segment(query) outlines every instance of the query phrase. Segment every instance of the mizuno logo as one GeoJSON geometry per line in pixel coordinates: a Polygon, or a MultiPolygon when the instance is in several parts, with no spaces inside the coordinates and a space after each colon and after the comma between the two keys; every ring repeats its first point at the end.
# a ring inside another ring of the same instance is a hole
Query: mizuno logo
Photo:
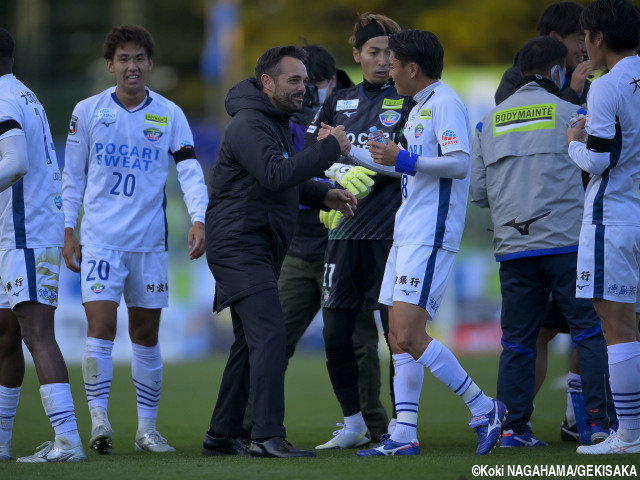
{"type": "Polygon", "coordinates": [[[584,289],[585,287],[590,286],[590,284],[587,284],[583,285],[576,285],[576,287],[580,290],[584,289]]]}
{"type": "Polygon", "coordinates": [[[502,226],[509,226],[514,228],[522,235],[529,235],[529,229],[532,223],[549,215],[550,215],[551,211],[543,214],[537,217],[521,222],[516,222],[517,217],[506,223],[502,226]]]}
{"type": "Polygon", "coordinates": [[[349,119],[350,117],[350,116],[358,112],[356,111],[353,111],[349,112],[343,112],[349,119]]]}
{"type": "Polygon", "coordinates": [[[21,292],[24,291],[24,288],[19,291],[13,293],[13,297],[14,296],[18,297],[21,292]]]}
{"type": "Polygon", "coordinates": [[[408,296],[409,295],[416,292],[417,291],[400,290],[408,296]]]}
{"type": "Polygon", "coordinates": [[[110,122],[104,121],[100,123],[104,124],[107,128],[108,127],[112,124],[116,122],[110,122]]]}

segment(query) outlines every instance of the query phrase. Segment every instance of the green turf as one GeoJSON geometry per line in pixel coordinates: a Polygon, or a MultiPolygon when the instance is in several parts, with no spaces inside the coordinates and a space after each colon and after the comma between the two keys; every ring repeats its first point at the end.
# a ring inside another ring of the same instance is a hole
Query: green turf
{"type": "MultiPolygon", "coordinates": [[[[128,366],[115,367],[109,414],[114,430],[114,453],[110,456],[99,456],[89,451],[89,461],[81,464],[59,464],[29,465],[0,462],[0,479],[167,479],[302,479],[471,479],[473,465],[505,466],[502,478],[508,478],[507,465],[574,465],[597,464],[635,466],[639,472],[640,455],[586,457],[575,454],[576,443],[564,443],[559,440],[559,426],[564,414],[566,399],[564,391],[551,389],[551,382],[547,382],[537,399],[533,423],[536,435],[551,444],[546,448],[495,449],[489,456],[479,457],[474,454],[476,445],[475,435],[467,426],[469,414],[464,403],[426,372],[422,394],[419,427],[422,454],[414,457],[358,458],[353,450],[322,452],[314,459],[264,459],[229,457],[201,457],[200,452],[202,436],[207,429],[225,358],[215,357],[200,362],[165,366],[163,394],[158,424],[159,430],[178,451],[172,454],[134,453],[133,442],[136,426],[135,395],[128,366]]],[[[288,438],[296,447],[311,448],[328,440],[341,416],[337,402],[332,394],[323,359],[318,356],[294,356],[287,377],[287,417],[288,438]]],[[[14,456],[31,455],[40,443],[53,438],[53,432],[43,412],[34,371],[32,366],[27,372],[14,429],[14,456]]],[[[498,357],[462,357],[461,362],[478,384],[490,394],[495,394],[498,357]]],[[[83,391],[80,367],[71,367],[70,374],[80,431],[84,441],[88,441],[90,422],[83,391]]],[[[548,378],[553,379],[565,371],[566,359],[551,358],[548,378]]],[[[382,399],[389,404],[386,388],[382,399]]]]}

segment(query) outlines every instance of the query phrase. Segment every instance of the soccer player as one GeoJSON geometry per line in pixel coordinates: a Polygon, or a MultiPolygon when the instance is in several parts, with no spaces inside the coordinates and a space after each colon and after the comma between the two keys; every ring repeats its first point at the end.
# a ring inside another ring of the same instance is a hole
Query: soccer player
{"type": "Polygon", "coordinates": [[[496,260],[500,262],[500,279],[502,298],[501,324],[503,349],[500,357],[497,397],[506,404],[509,411],[503,424],[501,447],[535,447],[548,445],[533,435],[529,426],[533,410],[537,342],[551,293],[561,313],[568,321],[573,344],[578,353],[583,382],[585,407],[575,413],[586,417],[584,439],[588,444],[606,440],[611,426],[616,423],[608,378],[606,346],[598,317],[590,302],[574,297],[577,256],[584,192],[580,170],[569,158],[566,147],[566,127],[579,107],[561,99],[561,72],[565,67],[567,49],[562,42],[549,36],[541,36],[528,41],[519,52],[518,61],[523,77],[516,92],[486,115],[476,127],[471,176],[471,199],[477,206],[491,209],[496,260]]]}
{"type": "Polygon", "coordinates": [[[593,175],[587,189],[579,245],[576,296],[591,299],[600,318],[608,349],[610,383],[620,428],[600,444],[578,447],[577,452],[583,454],[607,454],[640,453],[640,338],[637,315],[640,310],[639,287],[640,279],[640,174],[640,59],[635,53],[640,43],[640,11],[627,0],[597,0],[585,8],[580,19],[585,35],[588,54],[594,68],[606,68],[607,73],[593,82],[588,97],[589,116],[567,130],[570,156],[579,167],[593,175]]]}
{"type": "Polygon", "coordinates": [[[158,335],[161,310],[168,302],[168,271],[165,185],[170,163],[175,163],[179,180],[192,223],[188,236],[190,260],[197,259],[204,253],[204,214],[206,209],[207,193],[202,170],[196,158],[192,134],[184,114],[178,106],[144,86],[146,78],[153,66],[154,44],[150,33],[140,26],[124,25],[113,29],[106,37],[103,48],[107,69],[115,75],[116,86],[78,103],[73,112],[66,147],[66,159],[63,177],[63,202],[65,217],[65,244],[63,254],[66,264],[72,271],[80,272],[82,297],[88,321],[87,339],[83,359],[83,375],[92,424],[89,447],[102,455],[112,452],[112,430],[106,413],[113,372],[111,354],[117,326],[117,309],[124,292],[129,315],[129,332],[133,347],[132,375],[137,394],[138,428],[135,437],[135,451],[168,452],[175,451],[156,430],[156,421],[162,386],[162,363],[158,335]],[[80,231],[82,250],[74,232],[82,204],[85,208],[80,231]]]}
{"type": "Polygon", "coordinates": [[[58,298],[58,284],[64,220],[62,211],[60,173],[46,114],[36,95],[12,74],[14,42],[9,32],[0,27],[0,281],[3,287],[0,291],[0,460],[12,460],[12,430],[25,370],[22,339],[32,355],[38,377],[43,406],[55,432],[55,441],[46,442],[38,452],[31,456],[19,458],[17,462],[36,463],[46,462],[85,461],[86,457],[78,431],[66,365],[55,338],[54,315],[58,298]]]}
{"type": "Polygon", "coordinates": [[[368,141],[369,151],[375,162],[389,167],[402,174],[401,190],[402,204],[395,217],[394,241],[386,265],[380,295],[380,302],[389,306],[390,330],[389,335],[395,368],[395,390],[397,422],[392,434],[375,447],[358,451],[358,456],[401,455],[416,455],[420,453],[417,431],[418,406],[425,368],[463,399],[471,411],[470,427],[477,432],[477,454],[488,454],[499,440],[501,424],[506,411],[504,404],[487,396],[472,380],[449,350],[426,332],[427,321],[434,318],[443,296],[463,231],[469,185],[470,155],[470,131],[467,111],[459,96],[450,88],[439,81],[443,67],[443,49],[435,34],[426,31],[408,30],[389,36],[390,72],[399,94],[412,96],[417,104],[411,111],[403,132],[408,150],[401,150],[391,139],[385,144],[368,141]]]}
{"type": "MultiPolygon", "coordinates": [[[[363,446],[373,438],[372,433],[386,432],[386,412],[379,399],[380,384],[378,379],[375,392],[369,392],[368,399],[361,398],[358,386],[360,376],[379,377],[379,362],[377,352],[378,334],[372,317],[361,317],[360,312],[379,310],[385,335],[388,330],[388,316],[386,308],[378,300],[384,268],[383,261],[388,255],[393,239],[393,218],[401,202],[399,178],[379,175],[368,179],[371,187],[361,184],[359,211],[354,217],[343,219],[336,228],[330,230],[327,250],[325,258],[322,306],[327,367],[334,392],[340,404],[344,419],[332,438],[316,449],[339,449],[363,446]],[[373,331],[373,352],[368,363],[358,367],[352,338],[357,322],[368,323],[356,329],[362,332],[368,325],[373,331]],[[377,415],[366,415],[373,410],[377,415]],[[377,405],[371,405],[374,398],[377,405]]],[[[353,58],[361,66],[364,80],[361,84],[335,92],[327,99],[308,130],[306,140],[307,145],[315,142],[321,124],[344,125],[349,137],[356,145],[365,146],[370,127],[375,126],[391,138],[397,140],[413,103],[398,93],[389,75],[388,35],[400,31],[398,24],[390,18],[375,14],[364,14],[355,22],[350,42],[353,46],[353,58]]],[[[328,173],[343,186],[347,187],[354,163],[344,156],[328,173]]]]}

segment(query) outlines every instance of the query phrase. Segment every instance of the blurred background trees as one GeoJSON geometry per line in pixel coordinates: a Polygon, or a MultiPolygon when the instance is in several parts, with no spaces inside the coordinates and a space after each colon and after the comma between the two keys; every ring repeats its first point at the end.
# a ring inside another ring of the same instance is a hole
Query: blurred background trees
{"type": "Polygon", "coordinates": [[[435,0],[423,1],[391,0],[351,0],[308,2],[285,0],[1,0],[0,5],[0,25],[11,31],[17,41],[15,73],[36,91],[47,108],[54,136],[64,136],[71,110],[78,100],[100,91],[113,83],[105,68],[101,53],[102,40],[112,26],[127,23],[140,23],[151,31],[157,44],[155,68],[150,80],[151,87],[180,104],[189,117],[219,117],[224,123],[223,101],[228,87],[252,72],[257,57],[269,46],[293,43],[318,43],[333,52],[342,68],[353,65],[351,49],[347,42],[357,14],[370,11],[391,16],[404,28],[416,28],[430,30],[437,34],[446,48],[445,67],[456,65],[475,66],[510,63],[515,52],[527,39],[536,34],[535,26],[540,13],[550,0],[483,0],[435,0]]]}

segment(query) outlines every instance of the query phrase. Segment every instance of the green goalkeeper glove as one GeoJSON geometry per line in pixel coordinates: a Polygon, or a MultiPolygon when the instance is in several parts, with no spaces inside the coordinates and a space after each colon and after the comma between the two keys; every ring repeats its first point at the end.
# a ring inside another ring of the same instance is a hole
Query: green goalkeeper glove
{"type": "Polygon", "coordinates": [[[325,171],[325,175],[339,183],[343,187],[347,189],[359,199],[363,198],[371,191],[370,187],[374,185],[374,181],[370,177],[377,173],[362,166],[355,166],[338,163],[334,163],[329,169],[325,171]]]}
{"type": "Polygon", "coordinates": [[[344,216],[340,211],[336,210],[332,210],[328,212],[321,210],[319,214],[320,221],[330,230],[332,230],[338,227],[344,216]]]}

